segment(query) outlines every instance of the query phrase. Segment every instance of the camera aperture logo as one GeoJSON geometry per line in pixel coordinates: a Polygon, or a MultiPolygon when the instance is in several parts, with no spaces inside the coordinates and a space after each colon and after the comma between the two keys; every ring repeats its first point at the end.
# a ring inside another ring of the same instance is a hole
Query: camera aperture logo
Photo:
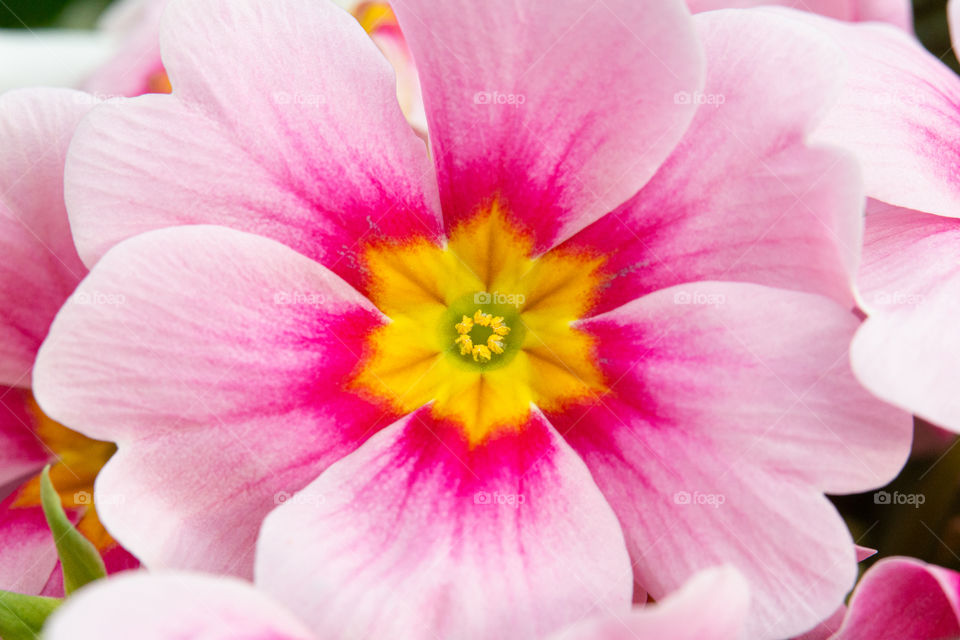
{"type": "Polygon", "coordinates": [[[878,505],[910,505],[917,509],[925,503],[925,495],[920,493],[916,494],[907,494],[896,491],[892,492],[884,491],[879,491],[874,493],[874,503],[878,505]]]}
{"type": "Polygon", "coordinates": [[[514,494],[502,493],[495,491],[492,493],[484,491],[479,491],[474,494],[474,505],[483,505],[510,506],[514,508],[518,508],[525,503],[525,495],[521,494],[514,494]]]}
{"type": "Polygon", "coordinates": [[[525,296],[521,294],[506,294],[496,291],[492,292],[479,292],[474,294],[474,303],[479,305],[488,304],[492,304],[511,305],[518,308],[524,304],[525,300],[525,296]]]}

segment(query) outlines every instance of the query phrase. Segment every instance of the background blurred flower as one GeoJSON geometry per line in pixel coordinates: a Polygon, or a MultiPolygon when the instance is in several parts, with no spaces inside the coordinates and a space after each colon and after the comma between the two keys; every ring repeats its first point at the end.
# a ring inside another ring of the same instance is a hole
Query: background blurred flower
{"type": "Polygon", "coordinates": [[[30,393],[32,364],[56,312],[86,273],[74,247],[63,199],[63,171],[67,146],[78,121],[96,102],[83,93],[68,90],[42,89],[9,92],[0,96],[0,238],[0,374],[0,454],[0,485],[13,487],[0,504],[0,589],[61,595],[54,545],[40,508],[39,484],[36,475],[45,464],[53,463],[52,478],[80,529],[101,550],[112,571],[137,564],[102,528],[93,505],[93,482],[100,468],[116,447],[109,443],[92,441],[51,421],[37,408],[30,393]]]}
{"type": "Polygon", "coordinates": [[[111,7],[101,20],[100,30],[110,35],[115,43],[115,48],[109,59],[92,71],[78,86],[102,99],[114,97],[131,97],[147,93],[169,93],[170,86],[161,62],[159,46],[159,31],[160,19],[169,0],[122,0],[111,7]]]}
{"type": "Polygon", "coordinates": [[[960,574],[912,558],[890,557],[879,561],[865,573],[851,597],[848,607],[810,633],[797,640],[943,640],[960,636],[960,574]]]}
{"type": "MultiPolygon", "coordinates": [[[[186,573],[156,572],[151,574],[133,573],[91,585],[73,598],[54,615],[45,631],[45,637],[51,640],[168,640],[172,638],[203,638],[207,640],[235,640],[239,638],[270,638],[274,640],[318,640],[333,637],[322,629],[309,629],[283,606],[287,590],[268,593],[235,579],[186,573]]],[[[705,570],[661,603],[608,619],[586,621],[550,637],[550,640],[737,640],[743,637],[749,594],[746,582],[731,568],[705,570]]]]}
{"type": "MultiPolygon", "coordinates": [[[[136,96],[148,93],[168,93],[171,89],[160,55],[159,33],[162,14],[169,0],[121,0],[111,6],[100,19],[97,30],[63,29],[34,31],[0,30],[0,90],[33,86],[77,87],[89,92],[99,99],[136,96]]],[[[337,4],[355,16],[393,67],[397,76],[397,93],[401,108],[413,127],[424,135],[426,130],[425,116],[416,69],[408,47],[388,3],[364,0],[334,0],[337,4]]]]}
{"type": "Polygon", "coordinates": [[[820,19],[809,20],[833,36],[846,53],[850,71],[838,104],[817,134],[819,139],[847,147],[857,153],[864,170],[869,200],[862,264],[858,278],[862,308],[870,315],[852,345],[852,361],[858,377],[877,395],[940,426],[960,432],[960,406],[955,389],[960,374],[960,334],[954,329],[960,308],[960,108],[960,78],[908,36],[894,30],[868,25],[852,26],[820,19]]]}
{"type": "Polygon", "coordinates": [[[780,6],[820,14],[834,19],[853,22],[883,21],[912,33],[913,27],[911,0],[687,0],[687,4],[693,12],[730,8],[748,8],[764,6],[780,6]]]}

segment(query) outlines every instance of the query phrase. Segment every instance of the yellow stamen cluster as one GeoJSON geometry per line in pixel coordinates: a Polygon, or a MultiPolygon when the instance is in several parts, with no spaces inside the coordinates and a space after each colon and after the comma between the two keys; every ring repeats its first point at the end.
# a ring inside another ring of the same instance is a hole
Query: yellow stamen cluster
{"type": "Polygon", "coordinates": [[[454,342],[459,346],[461,355],[466,356],[470,354],[475,362],[487,362],[491,360],[493,354],[502,354],[504,350],[503,343],[503,337],[509,333],[510,329],[504,322],[504,318],[500,316],[494,316],[477,309],[472,318],[464,315],[461,322],[455,325],[458,335],[454,342]],[[490,328],[491,332],[487,339],[485,344],[474,344],[470,334],[475,326],[490,328]]]}

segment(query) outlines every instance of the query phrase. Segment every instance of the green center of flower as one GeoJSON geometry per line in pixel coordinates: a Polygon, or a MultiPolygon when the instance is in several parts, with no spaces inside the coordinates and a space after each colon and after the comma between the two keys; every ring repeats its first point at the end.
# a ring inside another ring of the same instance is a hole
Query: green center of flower
{"type": "Polygon", "coordinates": [[[603,375],[598,368],[595,338],[576,326],[577,320],[585,317],[608,279],[604,258],[581,250],[554,249],[540,256],[531,235],[512,221],[496,202],[450,228],[446,243],[438,244],[431,238],[415,238],[394,243],[374,242],[363,252],[369,297],[390,320],[370,334],[366,356],[348,385],[360,395],[384,401],[387,408],[402,416],[428,405],[435,419],[458,426],[472,447],[502,430],[519,429],[528,423],[533,406],[548,413],[581,403],[590,403],[607,392],[603,375]]]}
{"type": "Polygon", "coordinates": [[[461,356],[471,355],[475,362],[489,362],[494,355],[498,356],[504,353],[504,336],[509,334],[510,328],[506,325],[502,316],[494,316],[477,309],[472,317],[464,315],[459,323],[455,325],[458,335],[454,342],[458,346],[461,356]],[[486,341],[478,336],[478,332],[482,334],[486,332],[486,341]]]}
{"type": "Polygon", "coordinates": [[[444,315],[440,331],[444,334],[449,354],[458,364],[472,369],[489,370],[501,367],[513,359],[523,343],[525,328],[521,320],[519,306],[506,303],[498,303],[493,300],[493,294],[477,292],[465,296],[451,304],[444,315]]]}

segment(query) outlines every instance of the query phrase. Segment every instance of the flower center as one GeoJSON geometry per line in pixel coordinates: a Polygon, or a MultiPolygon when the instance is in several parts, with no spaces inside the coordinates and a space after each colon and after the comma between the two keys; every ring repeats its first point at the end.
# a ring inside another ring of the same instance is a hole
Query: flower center
{"type": "Polygon", "coordinates": [[[477,309],[472,317],[462,316],[462,321],[454,326],[459,334],[454,342],[459,348],[461,356],[471,356],[475,362],[489,362],[494,355],[504,354],[504,347],[503,338],[510,333],[510,328],[506,325],[502,316],[494,316],[477,309]],[[476,335],[478,328],[482,334],[486,328],[486,341],[476,335]]]}
{"type": "Polygon", "coordinates": [[[446,359],[458,369],[482,373],[488,373],[506,366],[522,351],[526,335],[526,329],[519,306],[495,301],[492,293],[478,291],[468,293],[450,302],[440,317],[438,332],[446,344],[446,359]]]}
{"type": "Polygon", "coordinates": [[[366,354],[348,385],[355,392],[385,405],[400,415],[428,405],[436,419],[458,426],[472,445],[502,430],[522,428],[534,406],[549,412],[576,402],[590,401],[606,390],[596,363],[591,338],[576,328],[575,322],[587,312],[606,278],[601,257],[556,249],[540,256],[533,255],[531,238],[496,204],[453,228],[445,245],[438,245],[425,238],[413,238],[397,244],[370,244],[364,255],[369,297],[390,320],[370,335],[366,354]]]}

